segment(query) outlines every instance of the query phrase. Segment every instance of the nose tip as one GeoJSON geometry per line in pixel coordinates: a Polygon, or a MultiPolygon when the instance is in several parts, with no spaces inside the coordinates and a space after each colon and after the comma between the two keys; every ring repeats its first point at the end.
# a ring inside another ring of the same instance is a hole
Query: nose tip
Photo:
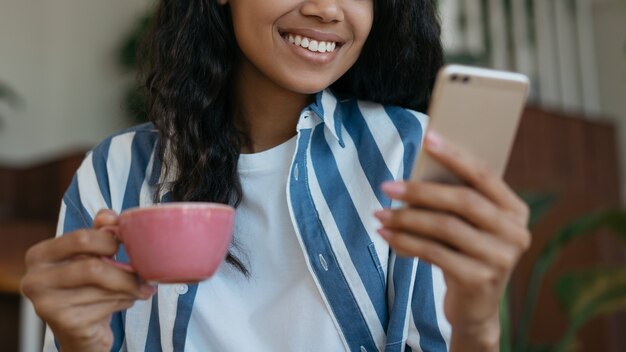
{"type": "Polygon", "coordinates": [[[301,10],[301,13],[305,16],[309,16],[316,17],[323,22],[331,22],[342,21],[344,20],[342,8],[339,5],[337,0],[308,0],[303,3],[301,10]]]}

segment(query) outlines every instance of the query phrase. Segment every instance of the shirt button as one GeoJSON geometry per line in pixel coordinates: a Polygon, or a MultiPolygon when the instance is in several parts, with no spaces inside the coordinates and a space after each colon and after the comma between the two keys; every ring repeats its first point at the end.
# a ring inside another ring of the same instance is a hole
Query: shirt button
{"type": "Polygon", "coordinates": [[[176,291],[179,295],[183,295],[187,293],[188,291],[188,285],[184,284],[179,284],[181,285],[177,285],[176,290],[176,291]]]}
{"type": "Polygon", "coordinates": [[[299,173],[299,171],[298,164],[295,164],[294,171],[294,177],[296,181],[298,181],[299,173]]]}
{"type": "Polygon", "coordinates": [[[328,271],[329,269],[328,265],[323,255],[321,254],[319,254],[319,260],[321,265],[324,270],[324,271],[328,271]]]}

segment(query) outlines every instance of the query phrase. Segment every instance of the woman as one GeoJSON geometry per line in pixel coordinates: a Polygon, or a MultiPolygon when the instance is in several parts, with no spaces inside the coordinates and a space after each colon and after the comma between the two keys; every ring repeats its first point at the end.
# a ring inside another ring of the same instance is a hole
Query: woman
{"type": "Polygon", "coordinates": [[[529,243],[526,207],[505,184],[474,157],[433,133],[424,137],[424,149],[467,182],[467,187],[421,182],[405,182],[422,143],[426,117],[417,111],[424,111],[442,55],[434,1],[397,0],[217,0],[187,1],[161,0],[143,63],[152,124],[141,125],[106,139],[87,156],[63,200],[58,238],[37,244],[27,254],[28,271],[22,288],[49,327],[45,350],[82,351],[250,351],[406,351],[486,351],[499,349],[498,303],[514,265],[529,243]],[[112,234],[101,228],[116,225],[118,213],[130,207],[168,201],[206,201],[227,203],[237,207],[235,239],[226,263],[213,278],[198,284],[149,286],[133,275],[100,259],[104,255],[127,259],[112,234]],[[393,200],[409,205],[390,209],[393,200]]]}

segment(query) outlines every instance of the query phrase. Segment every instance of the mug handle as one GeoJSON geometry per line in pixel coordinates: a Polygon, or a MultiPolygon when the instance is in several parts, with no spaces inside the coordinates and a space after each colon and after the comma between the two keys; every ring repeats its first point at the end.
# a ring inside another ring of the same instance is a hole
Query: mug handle
{"type": "MultiPolygon", "coordinates": [[[[132,273],[136,273],[136,270],[129,264],[121,262],[116,260],[115,255],[111,257],[104,256],[100,256],[102,260],[119,268],[128,272],[132,273]]],[[[117,226],[105,226],[99,229],[101,231],[107,231],[111,233],[115,236],[117,240],[123,243],[122,238],[120,234],[117,226]]]]}

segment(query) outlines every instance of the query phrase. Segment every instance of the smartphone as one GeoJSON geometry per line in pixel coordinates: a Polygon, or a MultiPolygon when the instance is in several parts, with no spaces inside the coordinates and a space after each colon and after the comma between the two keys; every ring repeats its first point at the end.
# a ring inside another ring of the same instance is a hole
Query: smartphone
{"type": "MultiPolygon", "coordinates": [[[[485,161],[497,175],[503,176],[522,112],[527,100],[529,89],[529,79],[523,74],[457,65],[450,65],[442,68],[438,74],[428,111],[429,121],[426,131],[433,131],[485,161]]],[[[412,170],[412,179],[455,184],[464,183],[453,174],[425,153],[421,153],[412,170]]]]}

